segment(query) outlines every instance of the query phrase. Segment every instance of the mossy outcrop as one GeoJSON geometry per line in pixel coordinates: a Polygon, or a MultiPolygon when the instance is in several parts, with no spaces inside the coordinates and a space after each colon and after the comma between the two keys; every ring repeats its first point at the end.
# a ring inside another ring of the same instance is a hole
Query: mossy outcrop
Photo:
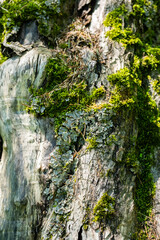
{"type": "Polygon", "coordinates": [[[5,0],[1,6],[0,14],[2,55],[2,63],[0,67],[1,115],[0,119],[1,153],[0,172],[4,181],[0,184],[1,197],[0,208],[1,223],[0,240],[30,240],[34,239],[71,240],[98,240],[102,239],[113,240],[134,240],[159,239],[159,203],[159,181],[160,175],[158,159],[159,151],[159,71],[160,67],[159,28],[159,1],[140,0],[126,1],[96,1],[92,0],[80,1],[37,1],[5,0]]]}

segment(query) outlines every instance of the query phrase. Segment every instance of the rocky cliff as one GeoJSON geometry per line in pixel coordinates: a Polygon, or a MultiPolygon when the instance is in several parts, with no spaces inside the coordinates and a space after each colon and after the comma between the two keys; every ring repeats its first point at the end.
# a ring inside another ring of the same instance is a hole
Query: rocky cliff
{"type": "Polygon", "coordinates": [[[0,240],[35,240],[44,239],[61,240],[129,240],[160,239],[160,219],[159,208],[160,204],[159,127],[159,73],[160,61],[159,2],[147,0],[117,1],[112,0],[46,1],[37,1],[6,0],[1,2],[0,17],[1,32],[0,99],[0,172],[1,176],[0,187],[0,240]]]}

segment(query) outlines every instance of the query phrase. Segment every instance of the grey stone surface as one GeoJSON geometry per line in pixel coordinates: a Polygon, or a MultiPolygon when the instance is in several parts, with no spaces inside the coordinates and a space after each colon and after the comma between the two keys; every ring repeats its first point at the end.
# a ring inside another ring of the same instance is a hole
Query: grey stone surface
{"type": "Polygon", "coordinates": [[[30,45],[34,43],[39,40],[38,26],[37,25],[36,21],[32,22],[30,22],[26,24],[23,25],[22,30],[20,36],[20,43],[24,45],[30,45]]]}
{"type": "Polygon", "coordinates": [[[29,96],[29,87],[32,84],[37,87],[41,85],[44,79],[43,74],[46,63],[51,54],[47,49],[41,48],[37,48],[30,51],[21,57],[14,57],[9,59],[0,66],[0,134],[3,140],[3,151],[0,163],[0,173],[1,177],[0,186],[0,240],[27,240],[36,239],[39,233],[38,228],[41,222],[43,201],[42,194],[42,187],[39,180],[39,169],[47,163],[47,158],[55,143],[52,126],[51,127],[48,119],[36,119],[33,115],[26,113],[23,104],[27,104],[27,100],[29,96]]]}
{"type": "Polygon", "coordinates": [[[78,168],[75,177],[76,181],[74,189],[74,197],[72,203],[71,214],[68,221],[67,226],[67,235],[66,239],[71,240],[78,239],[81,230],[81,235],[83,240],[100,240],[101,238],[110,240],[117,236],[119,240],[130,239],[132,231],[134,233],[134,219],[135,219],[133,194],[134,180],[134,176],[126,171],[125,168],[120,169],[120,165],[118,169],[118,163],[113,162],[115,152],[121,150],[123,143],[123,138],[121,134],[120,139],[119,146],[117,150],[115,145],[112,145],[105,154],[102,153],[103,149],[87,151],[87,153],[85,147],[80,154],[78,168]],[[111,196],[115,198],[117,203],[116,212],[116,217],[112,216],[114,217],[108,223],[104,231],[101,232],[99,224],[93,222],[93,211],[87,213],[90,220],[87,231],[83,229],[84,221],[85,216],[86,218],[86,210],[88,206],[91,210],[103,194],[105,191],[111,196]],[[114,173],[109,177],[105,176],[109,170],[114,173]]]}
{"type": "Polygon", "coordinates": [[[78,6],[78,10],[80,10],[86,5],[90,3],[91,3],[92,0],[79,0],[78,6]]]}
{"type": "MultiPolygon", "coordinates": [[[[73,199],[70,205],[71,212],[66,227],[66,234],[64,238],[66,240],[98,240],[102,239],[109,240],[113,239],[120,240],[129,240],[135,229],[135,215],[133,194],[134,182],[135,178],[133,173],[127,171],[121,162],[125,151],[125,140],[129,134],[130,125],[126,122],[119,122],[119,125],[113,133],[118,139],[118,145],[114,144],[104,147],[106,149],[86,150],[86,145],[83,147],[78,158],[78,166],[74,176],[74,194],[73,199]],[[103,231],[98,223],[93,222],[93,208],[104,192],[108,192],[108,194],[116,199],[116,217],[110,220],[103,231]],[[88,228],[84,231],[84,220],[86,217],[86,213],[89,219],[88,228]],[[107,171],[111,171],[111,177],[106,177],[107,171]],[[88,207],[90,212],[85,212],[88,207]]],[[[101,65],[99,69],[97,65],[99,60],[97,56],[101,54],[100,52],[96,55],[94,50],[85,47],[81,52],[81,55],[85,65],[88,66],[86,73],[88,83],[90,88],[99,87],[103,84],[108,91],[110,88],[109,84],[106,79],[106,76],[124,67],[127,57],[124,49],[120,44],[112,42],[104,37],[106,30],[102,24],[106,14],[112,10],[117,6],[121,4],[121,1],[109,1],[101,0],[96,2],[96,5],[92,15],[92,19],[89,30],[92,34],[99,34],[99,42],[102,53],[102,59],[105,63],[101,65]]],[[[46,223],[44,224],[42,232],[51,226],[52,211],[49,212],[46,223]]],[[[51,240],[59,240],[61,239],[58,234],[53,232],[51,240]]],[[[132,126],[133,136],[137,134],[136,126],[132,126]]],[[[90,131],[93,137],[95,133],[91,127],[90,131]]],[[[106,99],[110,97],[106,95],[106,99]]],[[[98,122],[94,124],[98,126],[98,122]]]]}
{"type": "Polygon", "coordinates": [[[20,56],[25,52],[30,50],[33,48],[33,44],[37,43],[37,45],[42,45],[42,43],[39,39],[38,26],[36,21],[31,21],[33,22],[25,23],[24,23],[21,29],[17,28],[16,28],[7,34],[5,36],[2,44],[4,49],[8,49],[13,51],[12,56],[13,54],[13,53],[17,55],[20,56]],[[16,41],[12,41],[9,39],[15,38],[16,35],[16,41]]]}
{"type": "MultiPolygon", "coordinates": [[[[45,48],[41,47],[31,49],[38,40],[39,36],[37,30],[36,22],[25,24],[21,33],[21,41],[8,43],[6,38],[4,44],[6,48],[11,48],[18,55],[9,59],[0,66],[0,135],[4,141],[2,142],[0,137],[0,144],[4,146],[0,162],[0,240],[35,240],[44,239],[61,240],[57,232],[51,232],[52,226],[52,218],[58,219],[53,210],[52,201],[49,208],[44,210],[49,212],[44,219],[43,212],[44,206],[43,189],[40,179],[40,170],[48,168],[48,158],[56,144],[54,137],[54,130],[51,124],[52,119],[40,119],[30,114],[26,113],[24,104],[27,104],[29,93],[28,89],[32,85],[39,88],[44,80],[44,70],[47,60],[51,56],[51,52],[45,48]],[[49,231],[50,236],[47,235],[49,231]]],[[[127,170],[123,161],[123,157],[125,153],[126,143],[130,135],[136,137],[138,133],[135,123],[118,119],[117,125],[113,126],[112,133],[108,133],[108,137],[112,134],[116,136],[117,141],[105,145],[98,149],[87,150],[87,143],[83,146],[78,155],[77,160],[77,166],[71,180],[73,188],[65,188],[73,193],[72,201],[63,211],[70,212],[65,227],[65,240],[130,240],[131,236],[135,229],[135,211],[133,193],[135,178],[134,172],[127,170]],[[107,222],[103,232],[99,223],[93,221],[93,208],[97,202],[105,192],[115,198],[115,215],[107,222]],[[83,228],[87,217],[88,228],[83,228]]],[[[121,45],[106,38],[105,33],[108,29],[103,26],[105,15],[125,1],[105,0],[97,0],[88,31],[92,34],[96,34],[99,38],[100,52],[88,47],[82,49],[81,56],[84,64],[88,67],[85,74],[90,88],[105,86],[107,94],[105,101],[109,100],[110,85],[107,81],[107,75],[111,74],[124,67],[127,63],[127,56],[124,49],[121,45]],[[97,58],[101,55],[101,59],[97,58]]],[[[154,209],[157,222],[157,229],[160,234],[160,183],[159,150],[156,151],[156,163],[153,169],[153,175],[157,186],[154,204],[154,209]]],[[[86,4],[90,4],[92,0],[79,0],[78,10],[81,10],[86,4]]],[[[93,126],[90,122],[90,135],[94,136],[94,127],[100,128],[99,122],[94,121],[93,126]]],[[[151,87],[152,97],[155,99],[158,106],[160,101],[158,96],[151,87]]],[[[53,193],[58,189],[52,183],[53,193]]],[[[126,0],[129,9],[131,2],[126,0]]],[[[56,176],[60,179],[64,176],[56,176]]],[[[46,179],[51,177],[46,175],[46,179]]],[[[64,186],[68,184],[63,182],[64,186]]]]}

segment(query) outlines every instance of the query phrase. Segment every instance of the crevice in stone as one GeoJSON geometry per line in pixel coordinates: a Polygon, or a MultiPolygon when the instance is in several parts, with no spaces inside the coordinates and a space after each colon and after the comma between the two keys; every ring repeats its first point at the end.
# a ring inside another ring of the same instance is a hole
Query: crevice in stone
{"type": "Polygon", "coordinates": [[[92,14],[95,9],[95,5],[96,7],[97,0],[92,0],[91,2],[91,6],[92,12],[91,12],[92,14]]]}
{"type": "Polygon", "coordinates": [[[82,226],[81,226],[79,231],[78,234],[78,240],[82,240],[82,226]]]}
{"type": "Polygon", "coordinates": [[[38,53],[37,63],[36,64],[35,75],[35,79],[36,79],[38,75],[38,71],[39,61],[39,57],[40,57],[38,53]]]}
{"type": "Polygon", "coordinates": [[[85,26],[88,27],[89,27],[91,20],[91,16],[95,8],[97,1],[98,0],[88,0],[90,1],[86,0],[87,1],[83,0],[81,1],[79,1],[78,8],[77,13],[78,11],[78,16],[82,18],[85,26]]]}
{"type": "Polygon", "coordinates": [[[102,67],[100,62],[97,56],[97,62],[95,68],[95,72],[98,76],[99,79],[101,75],[101,73],[102,67]]]}
{"type": "Polygon", "coordinates": [[[99,234],[100,240],[103,240],[103,231],[100,231],[100,236],[99,234]]]}
{"type": "Polygon", "coordinates": [[[0,137],[0,162],[1,160],[1,159],[3,151],[3,140],[1,136],[0,137]]]}

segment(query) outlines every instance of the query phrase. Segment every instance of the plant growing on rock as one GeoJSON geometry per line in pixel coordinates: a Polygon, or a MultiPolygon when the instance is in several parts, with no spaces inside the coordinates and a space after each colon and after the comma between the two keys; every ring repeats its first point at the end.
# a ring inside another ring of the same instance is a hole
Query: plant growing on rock
{"type": "MultiPolygon", "coordinates": [[[[135,204],[137,212],[138,225],[138,229],[143,228],[145,224],[145,221],[150,214],[152,209],[152,202],[155,191],[155,186],[151,172],[151,168],[154,163],[154,159],[153,155],[155,147],[159,145],[159,127],[158,122],[159,116],[159,112],[155,103],[150,97],[149,80],[153,71],[157,74],[159,71],[160,64],[159,51],[160,51],[159,42],[156,35],[158,31],[158,23],[159,19],[157,10],[160,5],[158,1],[152,1],[134,0],[133,3],[132,10],[128,11],[124,5],[114,10],[108,14],[104,22],[105,26],[112,28],[106,33],[106,37],[107,37],[122,44],[128,51],[133,51],[135,55],[130,62],[130,66],[122,69],[108,77],[109,81],[114,88],[111,98],[111,103],[113,108],[117,113],[127,111],[134,116],[132,120],[136,122],[139,130],[138,135],[133,147],[127,150],[126,159],[124,156],[124,163],[128,165],[132,170],[135,169],[134,173],[136,174],[136,183],[134,195],[135,199],[135,204]],[[150,22],[149,14],[151,14],[154,20],[150,22]],[[132,22],[136,26],[133,28],[132,22]]],[[[143,239],[147,239],[146,233],[143,237],[143,239]]],[[[156,81],[155,87],[158,86],[156,81]]],[[[137,239],[141,239],[140,235],[137,239]]]]}
{"type": "Polygon", "coordinates": [[[101,223],[106,223],[108,219],[109,219],[114,216],[115,211],[114,207],[115,203],[115,199],[107,194],[107,191],[106,194],[105,192],[95,206],[93,210],[94,218],[95,223],[97,221],[101,223]]]}

